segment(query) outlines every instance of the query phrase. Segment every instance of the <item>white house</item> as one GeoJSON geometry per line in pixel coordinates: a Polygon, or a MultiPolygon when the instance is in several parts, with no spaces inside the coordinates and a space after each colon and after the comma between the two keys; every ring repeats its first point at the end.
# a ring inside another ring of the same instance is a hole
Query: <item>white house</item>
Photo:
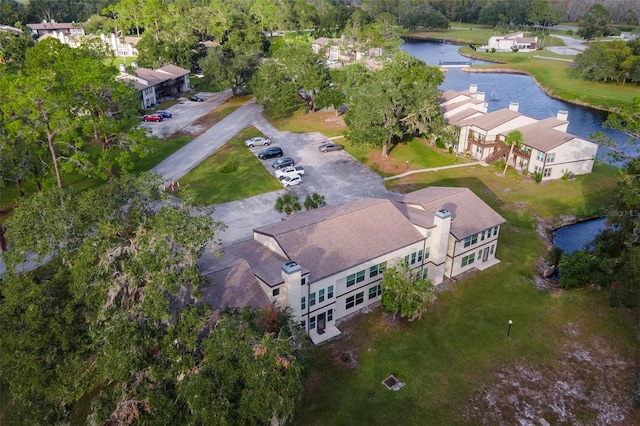
{"type": "Polygon", "coordinates": [[[451,90],[444,91],[439,94],[439,101],[444,118],[450,124],[455,124],[464,119],[481,115],[487,112],[488,104],[485,100],[485,92],[477,92],[477,85],[471,84],[468,90],[458,92],[451,90]]]}
{"type": "Polygon", "coordinates": [[[111,33],[110,35],[100,34],[100,38],[103,43],[109,47],[116,57],[137,57],[139,53],[136,46],[141,37],[128,36],[119,39],[115,34],[111,33]]]}
{"type": "Polygon", "coordinates": [[[32,35],[36,40],[40,40],[44,37],[54,37],[64,44],[69,44],[76,48],[75,44],[79,42],[75,41],[85,35],[85,31],[79,24],[73,23],[58,23],[53,20],[49,21],[44,20],[42,23],[32,24],[27,24],[27,26],[31,31],[32,35]]]}
{"type": "Polygon", "coordinates": [[[494,50],[500,52],[520,51],[522,52],[535,51],[538,47],[538,37],[525,37],[524,32],[516,32],[501,36],[493,36],[489,38],[487,45],[477,49],[490,51],[494,50]]]}
{"type": "MultiPolygon", "coordinates": [[[[315,344],[340,334],[335,322],[379,301],[382,293],[381,282],[383,271],[404,259],[415,274],[429,278],[436,285],[472,269],[485,269],[499,262],[496,255],[500,226],[506,221],[467,188],[430,187],[406,195],[398,201],[365,198],[335,206],[328,206],[294,215],[282,221],[255,229],[253,239],[223,248],[224,256],[215,262],[221,265],[202,272],[221,295],[228,288],[246,287],[247,294],[255,294],[257,288],[279,306],[290,307],[315,344]],[[229,264],[244,265],[253,273],[253,280],[239,273],[235,275],[221,273],[229,264]]],[[[222,306],[238,305],[242,303],[229,300],[222,306]]],[[[256,296],[253,304],[260,304],[256,296]]]]}
{"type": "Polygon", "coordinates": [[[118,79],[122,81],[131,83],[141,94],[142,109],[146,109],[151,108],[165,99],[179,97],[181,93],[191,89],[189,75],[189,71],[180,67],[173,65],[167,65],[155,70],[135,67],[135,76],[125,72],[124,67],[121,68],[121,73],[118,79]]]}
{"type": "MultiPolygon", "coordinates": [[[[455,152],[465,153],[488,163],[503,160],[519,170],[534,173],[541,173],[544,180],[561,178],[566,175],[577,175],[591,173],[598,148],[597,144],[574,135],[567,133],[568,115],[566,111],[559,111],[556,117],[539,120],[520,113],[518,103],[512,102],[508,108],[486,113],[474,110],[470,107],[457,112],[457,115],[445,116],[445,120],[460,127],[459,141],[454,147],[455,152]],[[519,130],[523,135],[523,146],[512,151],[504,142],[508,134],[514,130],[519,130]]],[[[441,95],[441,100],[446,101],[442,110],[461,103],[465,92],[448,91],[447,96],[441,95]],[[446,102],[457,101],[454,105],[446,102]]],[[[471,103],[472,97],[466,100],[471,103]]]]}

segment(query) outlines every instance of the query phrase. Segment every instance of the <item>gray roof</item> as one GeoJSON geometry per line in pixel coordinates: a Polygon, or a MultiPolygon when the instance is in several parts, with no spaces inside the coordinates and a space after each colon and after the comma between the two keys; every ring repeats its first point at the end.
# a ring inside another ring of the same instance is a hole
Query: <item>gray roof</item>
{"type": "Polygon", "coordinates": [[[201,266],[201,273],[209,283],[202,285],[202,300],[210,304],[214,310],[218,312],[226,308],[253,306],[268,306],[272,303],[260,286],[247,261],[231,255],[226,254],[219,258],[212,254],[206,254],[199,262],[201,266]]]}
{"type": "Polygon", "coordinates": [[[460,121],[457,125],[462,126],[475,126],[487,131],[491,130],[516,118],[525,115],[509,109],[501,109],[499,110],[484,114],[482,116],[474,117],[460,121]]]}
{"type": "Polygon", "coordinates": [[[454,114],[453,114],[445,119],[446,122],[451,125],[458,125],[462,121],[472,116],[480,114],[484,114],[483,112],[472,108],[468,108],[454,114]]]}
{"type": "Polygon", "coordinates": [[[551,117],[519,128],[523,136],[523,144],[540,151],[546,152],[578,137],[554,128],[566,123],[566,121],[551,117]]]}
{"type": "Polygon", "coordinates": [[[452,213],[451,233],[456,239],[460,240],[482,231],[506,222],[502,217],[477,196],[469,188],[445,187],[430,187],[407,194],[402,201],[407,204],[419,205],[427,212],[432,214],[439,210],[447,210],[452,213]]]}
{"type": "Polygon", "coordinates": [[[422,236],[416,229],[396,207],[390,200],[364,198],[336,206],[327,206],[295,215],[283,221],[255,229],[255,233],[272,237],[286,254],[288,259],[296,262],[309,270],[313,281],[329,276],[358,265],[421,240],[422,236]]]}

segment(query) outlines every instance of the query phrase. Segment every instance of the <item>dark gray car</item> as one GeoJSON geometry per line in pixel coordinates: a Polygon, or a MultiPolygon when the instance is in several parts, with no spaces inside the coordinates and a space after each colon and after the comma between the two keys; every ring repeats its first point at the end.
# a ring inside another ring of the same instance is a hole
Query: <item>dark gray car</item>
{"type": "Polygon", "coordinates": [[[259,159],[265,159],[277,157],[282,157],[283,153],[282,149],[279,147],[269,147],[259,152],[257,155],[259,159]]]}

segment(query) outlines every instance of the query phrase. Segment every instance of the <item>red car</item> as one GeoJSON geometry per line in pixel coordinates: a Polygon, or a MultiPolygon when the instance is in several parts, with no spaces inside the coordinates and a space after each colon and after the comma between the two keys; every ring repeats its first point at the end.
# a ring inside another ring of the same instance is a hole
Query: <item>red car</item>
{"type": "Polygon", "coordinates": [[[149,121],[155,122],[159,122],[163,121],[163,117],[162,116],[157,114],[152,114],[154,115],[144,115],[141,120],[146,122],[149,121]]]}

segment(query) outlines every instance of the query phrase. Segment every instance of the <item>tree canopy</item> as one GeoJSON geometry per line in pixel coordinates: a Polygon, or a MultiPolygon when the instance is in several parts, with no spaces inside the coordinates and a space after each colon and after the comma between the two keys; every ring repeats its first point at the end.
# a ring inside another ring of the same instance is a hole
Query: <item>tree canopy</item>
{"type": "Polygon", "coordinates": [[[360,83],[347,92],[349,108],[345,115],[345,123],[349,126],[347,137],[354,143],[382,147],[383,155],[387,155],[392,144],[408,134],[424,134],[435,130],[443,126],[443,120],[437,103],[438,86],[443,80],[442,72],[438,68],[425,65],[425,63],[401,51],[380,70],[373,72],[360,83]]]}
{"type": "Polygon", "coordinates": [[[381,303],[384,310],[390,313],[394,316],[399,316],[410,321],[421,318],[427,308],[427,304],[435,300],[434,287],[428,277],[422,275],[422,271],[412,271],[409,267],[406,261],[403,260],[398,266],[388,268],[384,270],[381,284],[382,286],[382,292],[381,303]]]}

